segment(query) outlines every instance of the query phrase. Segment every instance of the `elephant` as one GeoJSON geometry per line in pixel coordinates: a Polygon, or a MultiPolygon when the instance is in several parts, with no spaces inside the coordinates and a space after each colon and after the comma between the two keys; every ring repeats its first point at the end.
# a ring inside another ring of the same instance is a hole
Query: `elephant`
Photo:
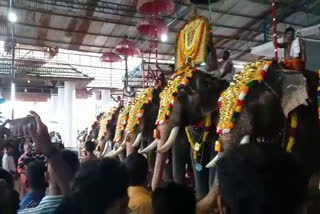
{"type": "MultiPolygon", "coordinates": [[[[227,133],[220,134],[219,139],[221,146],[219,154],[216,158],[209,163],[207,167],[213,167],[217,162],[221,156],[240,144],[241,140],[244,136],[248,136],[253,139],[259,139],[259,143],[275,143],[282,147],[293,155],[304,171],[306,181],[313,179],[318,181],[312,186],[309,185],[309,193],[315,194],[319,195],[319,179],[318,174],[320,167],[320,130],[318,118],[317,91],[319,80],[317,73],[310,71],[297,71],[285,70],[276,62],[272,62],[261,84],[256,84],[252,86],[247,94],[243,103],[242,109],[238,116],[233,128],[227,133]],[[297,116],[295,135],[292,131],[292,118],[295,113],[297,116]],[[290,145],[290,137],[294,139],[294,144],[290,145]]],[[[218,194],[217,190],[218,185],[213,185],[211,192],[218,194]]],[[[222,110],[221,110],[219,119],[222,119],[222,110]]]]}
{"type": "MultiPolygon", "coordinates": [[[[160,183],[164,165],[168,155],[168,152],[172,147],[173,151],[173,158],[177,155],[181,155],[175,147],[179,147],[183,146],[189,148],[186,140],[179,142],[181,138],[181,133],[185,133],[180,128],[190,125],[196,124],[202,121],[213,112],[217,112],[218,108],[218,100],[220,93],[228,87],[229,83],[226,81],[204,72],[200,71],[198,72],[194,72],[193,76],[189,80],[189,84],[178,92],[169,118],[162,124],[158,124],[158,130],[160,134],[160,137],[157,142],[157,153],[155,166],[152,183],[152,189],[155,190],[160,183]]],[[[177,163],[173,162],[173,173],[178,172],[182,170],[181,167],[185,167],[185,164],[177,163]]],[[[187,149],[187,156],[189,156],[189,149],[187,149]]],[[[188,162],[186,157],[184,154],[185,161],[188,162]]]]}
{"type": "Polygon", "coordinates": [[[115,107],[109,110],[109,112],[104,115],[104,122],[101,122],[101,125],[103,125],[106,127],[100,127],[98,138],[98,142],[99,142],[98,146],[100,151],[101,151],[101,156],[103,156],[106,154],[107,150],[111,150],[110,146],[108,144],[106,147],[106,143],[111,142],[113,142],[115,135],[116,126],[120,110],[123,108],[119,106],[120,107],[115,107]]]}
{"type": "Polygon", "coordinates": [[[102,119],[103,113],[101,113],[96,117],[96,121],[91,125],[91,131],[90,129],[89,133],[86,138],[86,141],[90,141],[94,139],[97,139],[99,133],[100,125],[100,120],[102,119]]]}

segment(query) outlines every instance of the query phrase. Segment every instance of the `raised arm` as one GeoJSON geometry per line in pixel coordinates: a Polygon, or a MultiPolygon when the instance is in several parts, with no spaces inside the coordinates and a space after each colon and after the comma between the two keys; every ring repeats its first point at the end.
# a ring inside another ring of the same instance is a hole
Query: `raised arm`
{"type": "Polygon", "coordinates": [[[48,131],[47,127],[41,120],[40,116],[34,112],[30,112],[36,119],[36,127],[29,127],[28,132],[32,137],[38,151],[43,153],[46,157],[49,164],[50,163],[52,170],[55,174],[59,188],[63,195],[66,195],[70,190],[70,184],[72,177],[72,171],[69,166],[65,162],[62,157],[60,152],[52,145],[48,131]]]}

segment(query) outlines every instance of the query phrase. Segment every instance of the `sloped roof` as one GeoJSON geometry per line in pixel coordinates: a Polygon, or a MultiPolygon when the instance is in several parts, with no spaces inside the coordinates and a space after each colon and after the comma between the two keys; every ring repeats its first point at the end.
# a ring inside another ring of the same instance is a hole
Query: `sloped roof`
{"type": "MultiPolygon", "coordinates": [[[[78,71],[78,70],[67,64],[61,64],[49,62],[40,61],[32,60],[16,60],[15,63],[15,73],[18,79],[20,77],[26,77],[24,76],[42,79],[61,80],[77,80],[77,81],[81,80],[90,81],[94,79],[92,78],[78,71]]],[[[0,58],[0,75],[5,76],[10,76],[11,70],[11,60],[7,59],[0,58]]]]}

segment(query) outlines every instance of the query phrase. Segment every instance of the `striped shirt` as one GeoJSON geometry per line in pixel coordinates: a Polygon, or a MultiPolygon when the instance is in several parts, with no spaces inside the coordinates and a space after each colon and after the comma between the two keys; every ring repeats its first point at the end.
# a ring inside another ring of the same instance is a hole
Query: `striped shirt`
{"type": "Polygon", "coordinates": [[[60,205],[64,197],[61,195],[57,195],[53,196],[46,196],[42,199],[37,207],[32,208],[28,208],[18,211],[18,214],[50,214],[54,213],[55,209],[60,205]]]}

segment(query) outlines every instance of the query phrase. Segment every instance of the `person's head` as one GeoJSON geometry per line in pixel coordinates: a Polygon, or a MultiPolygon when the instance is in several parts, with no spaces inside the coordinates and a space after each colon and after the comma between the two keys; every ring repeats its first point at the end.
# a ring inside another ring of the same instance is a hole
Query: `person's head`
{"type": "Polygon", "coordinates": [[[0,169],[0,180],[1,180],[6,183],[6,184],[9,188],[14,189],[14,181],[12,175],[7,171],[1,168],[0,169]]]}
{"type": "Polygon", "coordinates": [[[92,141],[87,141],[85,144],[85,151],[92,154],[94,152],[95,148],[95,143],[92,141]]]}
{"type": "Polygon", "coordinates": [[[16,148],[14,144],[14,141],[13,141],[9,139],[9,140],[5,142],[4,147],[6,151],[7,154],[10,155],[14,155],[16,151],[15,152],[16,148]]]}
{"type": "MultiPolygon", "coordinates": [[[[75,174],[77,171],[80,165],[80,163],[77,155],[75,152],[68,150],[63,150],[61,151],[60,151],[62,158],[64,161],[69,167],[72,173],[75,174]]],[[[46,174],[46,178],[49,185],[54,185],[56,188],[57,186],[57,178],[55,177],[51,167],[51,165],[49,161],[48,168],[46,174]]]]}
{"type": "Polygon", "coordinates": [[[128,202],[127,187],[128,189],[128,174],[124,165],[119,161],[109,158],[104,159],[100,159],[88,161],[82,164],[74,179],[72,186],[72,192],[67,201],[73,205],[74,209],[79,211],[81,213],[95,213],[99,214],[108,213],[117,213],[121,214],[127,212],[128,202]]]}
{"type": "Polygon", "coordinates": [[[121,100],[121,96],[117,96],[117,101],[120,101],[121,100]]]}
{"type": "Polygon", "coordinates": [[[244,213],[249,214],[288,214],[295,213],[296,209],[302,204],[306,189],[306,184],[304,176],[302,174],[302,169],[298,167],[297,163],[290,154],[284,152],[279,145],[271,144],[260,144],[252,142],[251,143],[237,147],[224,155],[217,163],[219,186],[219,191],[228,211],[229,214],[240,214],[244,213]]]}
{"type": "Polygon", "coordinates": [[[230,56],[230,52],[228,51],[224,51],[222,57],[223,60],[228,60],[230,56]]]}
{"type": "Polygon", "coordinates": [[[295,29],[291,27],[288,27],[285,31],[285,37],[287,41],[293,41],[295,38],[295,29]]]}
{"type": "Polygon", "coordinates": [[[19,195],[14,189],[14,181],[12,175],[4,169],[0,168],[0,194],[1,198],[0,203],[0,213],[13,214],[17,213],[17,211],[19,207],[19,195]]]}
{"type": "Polygon", "coordinates": [[[33,161],[28,164],[27,165],[26,175],[27,183],[31,191],[45,191],[47,184],[45,178],[46,167],[45,166],[45,162],[40,160],[37,160],[33,161]]]}
{"type": "Polygon", "coordinates": [[[30,153],[32,150],[32,142],[31,144],[28,140],[28,142],[25,142],[23,146],[23,149],[24,153],[30,153]]]}
{"type": "Polygon", "coordinates": [[[131,187],[132,186],[141,186],[146,185],[148,176],[148,162],[146,158],[142,155],[138,153],[133,153],[126,158],[125,162],[124,162],[129,174],[129,179],[131,187]]]}
{"type": "Polygon", "coordinates": [[[152,197],[152,208],[154,214],[173,214],[177,213],[192,214],[196,214],[196,199],[193,191],[186,186],[181,184],[171,183],[166,183],[161,185],[153,192],[152,197]]]}

